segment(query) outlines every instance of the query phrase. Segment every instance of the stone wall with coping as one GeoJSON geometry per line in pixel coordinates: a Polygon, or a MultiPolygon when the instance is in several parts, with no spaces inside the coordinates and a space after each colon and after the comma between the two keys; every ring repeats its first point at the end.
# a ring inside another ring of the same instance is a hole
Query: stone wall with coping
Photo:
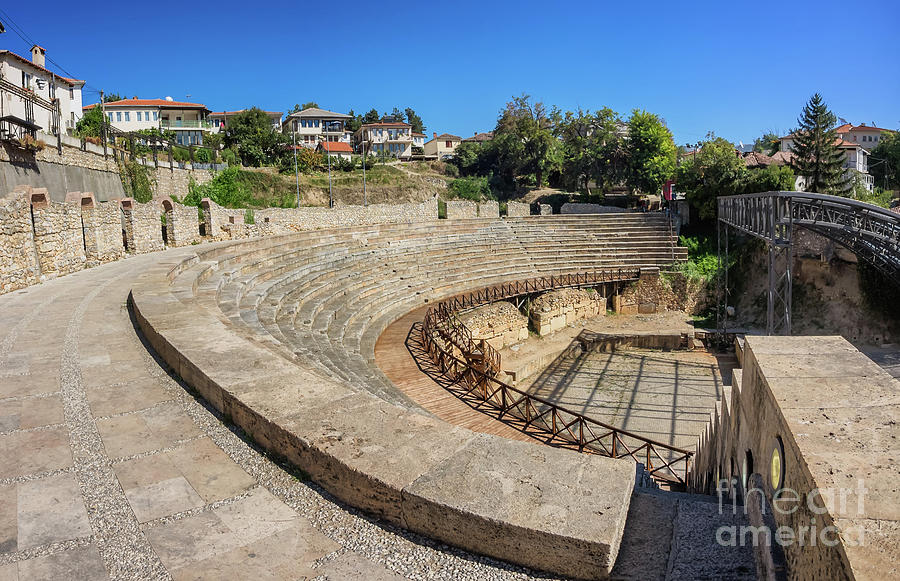
{"type": "Polygon", "coordinates": [[[165,242],[167,246],[172,247],[186,246],[200,241],[198,208],[191,206],[185,206],[174,201],[170,198],[165,197],[157,201],[166,218],[165,228],[166,238],[165,242]]]}
{"type": "Polygon", "coordinates": [[[391,205],[387,204],[371,204],[367,206],[339,205],[332,208],[323,207],[273,208],[254,211],[254,220],[256,224],[268,224],[272,234],[281,234],[308,230],[388,223],[416,223],[437,220],[438,201],[436,197],[423,202],[391,205]]]}
{"type": "Polygon", "coordinates": [[[33,225],[34,241],[42,280],[71,273],[84,268],[86,259],[82,226],[80,201],[73,200],[61,202],[51,201],[47,189],[37,188],[31,191],[31,209],[33,225]]]}
{"type": "Polygon", "coordinates": [[[82,219],[84,226],[86,252],[89,262],[93,261],[103,263],[121,259],[125,256],[125,251],[122,233],[122,214],[120,205],[117,201],[105,202],[96,202],[91,193],[85,193],[82,198],[81,206],[82,210],[82,219]]]}
{"type": "Polygon", "coordinates": [[[512,303],[505,301],[499,301],[476,308],[460,315],[461,322],[472,332],[473,338],[486,340],[496,350],[528,339],[528,320],[512,303]]]}
{"type": "Polygon", "coordinates": [[[446,201],[446,217],[448,220],[461,219],[473,219],[478,217],[478,204],[472,201],[458,200],[446,201]]]}
{"type": "Polygon", "coordinates": [[[521,217],[530,215],[530,205],[526,203],[518,202],[507,202],[507,217],[521,217]]]}
{"type": "Polygon", "coordinates": [[[158,203],[151,202],[144,204],[138,203],[129,198],[121,201],[121,205],[125,224],[126,240],[128,251],[139,254],[163,250],[165,247],[162,236],[162,212],[158,203]]]}
{"type": "Polygon", "coordinates": [[[578,321],[593,318],[606,313],[606,299],[596,292],[585,289],[570,288],[551,291],[543,294],[533,301],[530,310],[530,320],[533,328],[541,337],[550,334],[578,321]]]}
{"type": "Polygon", "coordinates": [[[746,483],[757,472],[765,484],[751,493],[765,495],[777,525],[794,536],[783,548],[792,579],[875,579],[896,566],[900,544],[900,507],[896,504],[897,442],[900,432],[896,421],[900,408],[896,395],[896,380],[840,336],[786,337],[747,336],[736,348],[741,367],[733,371],[732,386],[726,386],[698,442],[688,485],[692,491],[716,494],[720,487],[728,505],[733,497],[748,499],[746,483]],[[813,526],[817,537],[813,543],[808,536],[813,526]],[[807,540],[798,541],[803,530],[807,540]]]}
{"type": "Polygon", "coordinates": [[[626,213],[629,211],[624,208],[613,206],[606,206],[597,204],[585,203],[573,203],[569,202],[564,204],[561,208],[560,214],[596,214],[619,213],[626,213]]]}
{"type": "Polygon", "coordinates": [[[495,219],[499,218],[499,202],[490,200],[478,204],[478,218],[490,218],[495,219]]]}
{"type": "Polygon", "coordinates": [[[36,257],[32,225],[29,194],[20,190],[0,199],[0,294],[26,287],[39,281],[40,269],[36,257]]]}

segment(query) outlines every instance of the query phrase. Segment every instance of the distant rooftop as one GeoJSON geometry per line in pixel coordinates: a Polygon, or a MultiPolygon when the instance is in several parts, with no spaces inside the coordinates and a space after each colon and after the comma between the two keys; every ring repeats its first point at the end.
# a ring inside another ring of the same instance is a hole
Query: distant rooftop
{"type": "Polygon", "coordinates": [[[327,118],[346,119],[350,119],[352,116],[345,114],[313,107],[297,112],[289,114],[287,118],[327,118]]]}

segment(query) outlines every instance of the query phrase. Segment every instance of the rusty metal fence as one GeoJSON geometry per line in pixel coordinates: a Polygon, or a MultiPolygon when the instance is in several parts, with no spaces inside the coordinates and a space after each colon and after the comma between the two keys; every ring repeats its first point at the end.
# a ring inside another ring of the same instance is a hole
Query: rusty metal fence
{"type": "Polygon", "coordinates": [[[495,301],[549,289],[635,280],[639,278],[639,269],[614,269],[595,272],[543,277],[493,286],[454,296],[428,310],[423,321],[421,337],[423,348],[443,376],[463,387],[467,393],[497,411],[500,419],[550,445],[616,458],[630,457],[643,464],[648,473],[658,480],[684,484],[693,452],[672,446],[601,422],[509,385],[496,377],[500,371],[500,354],[485,341],[473,339],[471,331],[457,318],[459,311],[495,301]]]}

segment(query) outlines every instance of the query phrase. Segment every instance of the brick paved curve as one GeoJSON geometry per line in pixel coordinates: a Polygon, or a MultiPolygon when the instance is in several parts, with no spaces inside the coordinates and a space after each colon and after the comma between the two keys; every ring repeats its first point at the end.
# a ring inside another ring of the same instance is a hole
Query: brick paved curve
{"type": "Polygon", "coordinates": [[[133,282],[148,266],[191,251],[184,249],[135,257],[80,272],[0,297],[0,580],[64,578],[85,579],[255,578],[260,579],[530,578],[526,571],[438,544],[409,533],[379,525],[333,502],[316,486],[298,479],[233,433],[214,413],[165,372],[143,345],[132,324],[126,298],[133,282]]]}

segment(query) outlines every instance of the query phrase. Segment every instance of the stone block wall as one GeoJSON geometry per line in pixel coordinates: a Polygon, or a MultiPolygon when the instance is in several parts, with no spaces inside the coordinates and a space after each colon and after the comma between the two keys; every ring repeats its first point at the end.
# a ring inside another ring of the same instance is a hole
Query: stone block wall
{"type": "Polygon", "coordinates": [[[591,318],[605,314],[606,308],[606,299],[596,292],[583,289],[561,289],[545,293],[534,300],[531,307],[530,316],[532,327],[540,336],[548,335],[578,321],[591,318]]]}
{"type": "Polygon", "coordinates": [[[87,262],[89,266],[105,262],[117,260],[124,257],[125,253],[122,232],[121,208],[119,202],[104,202],[98,203],[91,192],[82,193],[80,201],[84,231],[84,243],[87,262]]]}
{"type": "Polygon", "coordinates": [[[472,219],[478,217],[478,205],[472,201],[456,200],[446,201],[446,218],[451,220],[454,219],[472,219]]]}
{"type": "Polygon", "coordinates": [[[30,206],[30,199],[20,190],[0,199],[0,294],[19,289],[38,282],[40,272],[35,252],[30,206]]]}
{"type": "Polygon", "coordinates": [[[507,202],[507,217],[521,217],[530,215],[530,205],[525,203],[519,202],[507,202]]]}
{"type": "Polygon", "coordinates": [[[528,338],[528,320],[512,303],[501,301],[479,307],[460,315],[460,319],[472,332],[473,338],[486,340],[493,348],[498,349],[523,341],[528,338]]]}
{"type": "Polygon", "coordinates": [[[268,224],[272,234],[279,234],[316,229],[355,226],[386,223],[414,223],[437,220],[437,197],[421,203],[391,204],[371,204],[367,206],[337,206],[333,208],[321,207],[307,207],[283,209],[276,208],[254,211],[255,224],[268,224]]]}
{"type": "Polygon", "coordinates": [[[560,214],[596,214],[619,213],[625,213],[629,211],[627,209],[614,206],[605,206],[597,204],[583,203],[565,203],[561,208],[560,214]]]}
{"type": "Polygon", "coordinates": [[[499,218],[499,203],[496,201],[486,201],[478,204],[478,216],[481,218],[492,218],[496,219],[499,218]]]}
{"type": "Polygon", "coordinates": [[[244,224],[245,209],[227,209],[217,204],[208,198],[204,198],[201,202],[201,208],[203,212],[203,218],[205,225],[205,235],[214,240],[223,240],[231,238],[228,230],[224,227],[229,224],[244,224]]]}
{"type": "Polygon", "coordinates": [[[189,191],[188,186],[192,179],[196,184],[201,185],[212,180],[214,173],[208,170],[201,170],[174,168],[168,167],[168,161],[165,161],[166,167],[161,165],[151,171],[152,180],[154,185],[153,190],[154,197],[168,197],[177,196],[182,199],[189,191]]]}
{"type": "Polygon", "coordinates": [[[173,201],[169,198],[162,198],[159,203],[166,217],[165,229],[167,246],[174,247],[189,245],[200,241],[198,211],[196,207],[186,206],[173,201]]]}
{"type": "Polygon", "coordinates": [[[83,268],[86,261],[80,202],[76,201],[59,202],[51,201],[47,189],[39,188],[31,191],[31,209],[33,224],[34,242],[42,278],[50,278],[71,273],[83,268]]]}
{"type": "Polygon", "coordinates": [[[159,205],[153,202],[144,204],[138,203],[129,198],[121,201],[122,210],[124,216],[127,248],[129,252],[140,254],[162,250],[165,248],[162,236],[162,212],[159,205]]]}

